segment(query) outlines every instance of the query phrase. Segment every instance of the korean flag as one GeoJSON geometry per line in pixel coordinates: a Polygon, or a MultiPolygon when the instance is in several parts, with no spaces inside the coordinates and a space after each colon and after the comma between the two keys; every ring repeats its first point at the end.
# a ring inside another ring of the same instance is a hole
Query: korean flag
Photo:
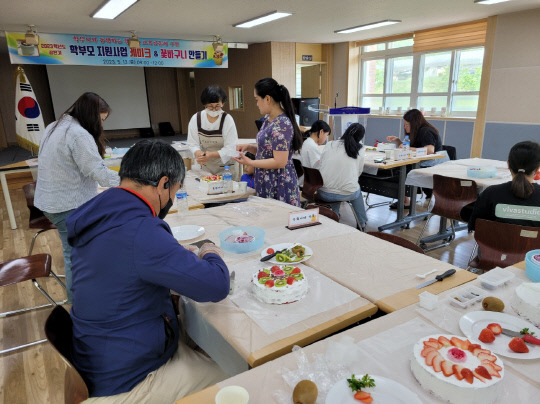
{"type": "Polygon", "coordinates": [[[15,106],[16,128],[17,140],[20,146],[31,151],[32,153],[37,154],[39,147],[40,141],[44,128],[44,123],[41,111],[32,87],[22,67],[18,66],[16,73],[16,85],[15,106]]]}

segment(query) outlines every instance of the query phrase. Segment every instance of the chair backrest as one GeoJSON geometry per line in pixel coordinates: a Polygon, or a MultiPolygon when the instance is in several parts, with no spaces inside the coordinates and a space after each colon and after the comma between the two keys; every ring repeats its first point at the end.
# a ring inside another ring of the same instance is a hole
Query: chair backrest
{"type": "Polygon", "coordinates": [[[175,134],[174,130],[170,122],[159,122],[158,125],[160,136],[174,136],[175,134]]]}
{"type": "Polygon", "coordinates": [[[368,232],[367,234],[384,240],[411,250],[412,250],[421,254],[426,254],[422,248],[410,241],[395,235],[389,233],[379,232],[368,232]]]}
{"type": "Polygon", "coordinates": [[[64,360],[67,366],[65,375],[64,394],[64,404],[77,404],[87,399],[89,396],[88,388],[84,380],[73,365],[72,359],[73,345],[72,339],[73,333],[72,329],[73,325],[70,315],[62,306],[56,306],[52,311],[46,321],[45,326],[45,331],[47,339],[64,360]]]}
{"type": "Polygon", "coordinates": [[[41,277],[48,277],[51,270],[51,263],[52,257],[48,254],[38,254],[29,256],[7,261],[0,263],[0,286],[5,286],[16,283],[41,277]]]}
{"type": "Polygon", "coordinates": [[[330,208],[329,207],[317,204],[309,204],[305,206],[306,211],[307,210],[317,208],[319,208],[319,214],[320,214],[329,218],[337,222],[339,222],[339,215],[336,213],[330,208]]]}
{"type": "Polygon", "coordinates": [[[29,210],[29,228],[47,230],[52,229],[56,229],[56,226],[51,223],[40,209],[34,206],[34,198],[36,185],[36,181],[23,186],[22,188],[25,195],[27,206],[29,210]]]}
{"type": "Polygon", "coordinates": [[[317,190],[323,186],[323,179],[318,169],[302,167],[304,172],[304,183],[302,191],[302,196],[307,199],[311,201],[317,201],[317,190]]]}
{"type": "Polygon", "coordinates": [[[477,219],[475,223],[475,228],[474,237],[478,246],[478,256],[469,265],[479,269],[488,270],[492,269],[498,266],[503,267],[509,266],[524,260],[527,252],[534,249],[540,249],[540,228],[523,226],[481,219],[477,219]]]}
{"type": "Polygon", "coordinates": [[[457,151],[455,147],[453,146],[446,145],[442,145],[442,149],[446,151],[450,160],[456,160],[457,158],[457,151]]]}
{"type": "Polygon", "coordinates": [[[301,161],[298,159],[294,158],[292,159],[294,166],[298,179],[304,175],[304,172],[301,161]]]}
{"type": "Polygon", "coordinates": [[[430,213],[451,219],[466,222],[467,218],[462,217],[461,212],[464,207],[476,201],[478,196],[478,192],[477,185],[475,181],[443,176],[435,174],[433,177],[433,194],[436,200],[430,213]]]}

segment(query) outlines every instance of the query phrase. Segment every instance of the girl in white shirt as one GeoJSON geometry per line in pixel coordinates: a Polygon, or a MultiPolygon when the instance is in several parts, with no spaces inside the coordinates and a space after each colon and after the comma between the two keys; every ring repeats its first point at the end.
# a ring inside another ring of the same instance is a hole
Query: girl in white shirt
{"type": "Polygon", "coordinates": [[[302,166],[310,168],[319,168],[322,149],[318,146],[324,145],[331,132],[329,125],[325,121],[317,120],[313,124],[309,130],[304,133],[308,137],[304,140],[300,154],[300,159],[302,163],[302,166]]]}
{"type": "Polygon", "coordinates": [[[204,89],[201,95],[201,101],[205,109],[193,115],[189,123],[188,130],[188,137],[187,141],[192,153],[203,170],[207,171],[213,174],[223,174],[225,164],[230,166],[231,172],[237,174],[236,164],[232,157],[237,155],[236,148],[238,137],[237,130],[232,116],[223,111],[224,104],[227,100],[227,96],[224,90],[218,85],[211,85],[204,89]]]}
{"type": "MultiPolygon", "coordinates": [[[[365,128],[360,124],[354,122],[345,132],[339,140],[329,142],[325,147],[320,160],[320,170],[323,180],[324,186],[318,190],[318,194],[321,199],[328,202],[332,202],[351,201],[360,226],[364,230],[367,222],[367,218],[362,193],[358,181],[358,179],[363,170],[365,151],[361,143],[365,134],[365,128]]],[[[333,203],[331,209],[339,215],[340,203],[333,203]]]]}

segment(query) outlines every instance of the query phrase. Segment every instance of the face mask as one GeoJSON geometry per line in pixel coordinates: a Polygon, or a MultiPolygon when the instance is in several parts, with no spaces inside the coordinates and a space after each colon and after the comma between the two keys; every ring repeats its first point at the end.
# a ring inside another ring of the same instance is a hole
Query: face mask
{"type": "Polygon", "coordinates": [[[213,110],[206,109],[207,115],[214,118],[220,116],[223,112],[223,110],[215,111],[211,111],[213,110]]]}
{"type": "MultiPolygon", "coordinates": [[[[170,196],[170,192],[169,195],[169,199],[166,205],[162,208],[160,210],[158,214],[158,217],[163,220],[166,216],[173,204],[173,201],[170,196]]],[[[159,197],[160,203],[160,207],[161,205],[161,200],[159,197]]]]}

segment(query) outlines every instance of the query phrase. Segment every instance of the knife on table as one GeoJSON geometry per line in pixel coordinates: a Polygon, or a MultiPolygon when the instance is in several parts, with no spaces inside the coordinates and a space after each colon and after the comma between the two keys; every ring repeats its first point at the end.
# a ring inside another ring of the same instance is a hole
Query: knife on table
{"type": "Polygon", "coordinates": [[[286,248],[283,249],[278,251],[277,251],[260,259],[261,262],[264,262],[269,260],[274,257],[278,254],[282,253],[288,249],[286,248]]]}
{"type": "Polygon", "coordinates": [[[416,289],[419,289],[425,287],[434,283],[438,281],[442,281],[446,278],[450,277],[456,273],[456,269],[452,269],[448,270],[442,274],[436,276],[435,279],[428,281],[417,286],[416,285],[416,289]]]}
{"type": "Polygon", "coordinates": [[[502,334],[512,337],[517,337],[521,338],[526,342],[537,345],[540,345],[540,339],[535,337],[530,334],[521,334],[520,332],[516,331],[509,330],[504,328],[502,328],[502,334]]]}
{"type": "Polygon", "coordinates": [[[229,295],[232,295],[234,291],[235,272],[236,271],[232,271],[230,275],[230,286],[229,295]]]}

